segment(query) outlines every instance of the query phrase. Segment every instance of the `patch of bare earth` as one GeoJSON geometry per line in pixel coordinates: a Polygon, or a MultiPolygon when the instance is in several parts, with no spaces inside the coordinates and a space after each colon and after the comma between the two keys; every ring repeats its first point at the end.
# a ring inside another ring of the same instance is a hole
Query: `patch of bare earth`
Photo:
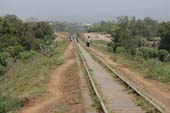
{"type": "Polygon", "coordinates": [[[86,39],[89,35],[90,36],[92,40],[101,40],[109,42],[113,39],[112,38],[110,34],[106,34],[100,33],[102,34],[96,33],[83,33],[83,35],[86,39]]]}
{"type": "Polygon", "coordinates": [[[24,106],[21,110],[16,113],[79,113],[81,112],[80,97],[80,87],[79,82],[78,69],[73,48],[73,44],[70,44],[67,50],[65,51],[64,58],[65,59],[63,64],[57,67],[55,71],[51,74],[49,79],[49,83],[44,86],[45,87],[47,88],[49,93],[41,97],[33,99],[30,99],[24,106]]]}
{"type": "Polygon", "coordinates": [[[159,102],[165,106],[168,111],[170,108],[170,86],[169,84],[161,83],[157,81],[153,80],[150,80],[145,78],[140,74],[136,72],[133,71],[126,66],[125,66],[121,64],[119,64],[115,62],[113,62],[112,58],[97,50],[93,48],[90,48],[90,50],[94,52],[96,54],[103,58],[103,60],[110,64],[111,65],[116,69],[126,76],[127,78],[128,79],[136,85],[141,89],[148,93],[153,97],[157,99],[159,102]]]}

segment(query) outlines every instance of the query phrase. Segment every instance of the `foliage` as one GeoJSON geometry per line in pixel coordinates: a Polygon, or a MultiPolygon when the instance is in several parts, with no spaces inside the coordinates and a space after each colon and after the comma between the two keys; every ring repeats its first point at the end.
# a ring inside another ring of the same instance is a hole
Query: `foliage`
{"type": "Polygon", "coordinates": [[[20,99],[18,98],[11,97],[5,96],[0,96],[0,113],[8,113],[10,111],[18,109],[21,105],[22,107],[22,103],[20,99]]]}
{"type": "Polygon", "coordinates": [[[2,73],[6,72],[7,68],[6,69],[7,65],[7,58],[11,57],[9,56],[11,55],[7,52],[0,52],[0,74],[4,74],[2,73]]]}
{"type": "Polygon", "coordinates": [[[160,49],[158,53],[159,60],[161,61],[165,61],[167,56],[169,55],[167,54],[169,54],[167,50],[163,49],[160,49]]]}
{"type": "Polygon", "coordinates": [[[170,82],[170,73],[169,66],[155,59],[150,59],[149,61],[145,62],[146,66],[146,75],[145,77],[152,79],[156,79],[162,82],[166,82],[164,83],[170,82]]]}
{"type": "Polygon", "coordinates": [[[7,62],[6,59],[11,56],[10,55],[8,52],[0,52],[0,65],[5,66],[7,66],[7,62]]]}
{"type": "Polygon", "coordinates": [[[19,53],[20,52],[24,51],[24,48],[20,45],[16,45],[18,46],[12,46],[8,47],[6,51],[9,53],[10,53],[10,54],[14,59],[19,53]]]}
{"type": "Polygon", "coordinates": [[[69,32],[71,34],[79,33],[85,31],[85,29],[86,29],[84,25],[78,23],[74,23],[60,22],[50,22],[50,25],[54,31],[59,32],[69,32]]]}
{"type": "Polygon", "coordinates": [[[19,52],[18,56],[16,57],[19,59],[27,59],[34,55],[35,53],[35,51],[22,51],[24,52],[19,52]]]}
{"type": "Polygon", "coordinates": [[[158,50],[153,48],[140,48],[142,49],[138,50],[142,52],[142,56],[146,59],[156,58],[158,55],[158,50]]]}
{"type": "Polygon", "coordinates": [[[123,47],[117,47],[116,49],[116,53],[122,54],[126,52],[125,48],[123,47]]]}
{"type": "Polygon", "coordinates": [[[8,62],[5,60],[7,59],[2,56],[6,55],[9,57],[13,58],[15,62],[17,57],[23,59],[28,58],[32,54],[31,50],[40,51],[41,51],[40,45],[41,46],[48,46],[52,43],[54,38],[52,29],[48,22],[24,22],[18,18],[14,15],[7,15],[3,17],[0,17],[0,58],[1,74],[6,67],[8,62]],[[8,52],[8,56],[7,54],[8,52]],[[9,55],[10,53],[10,57],[9,55]]]}
{"type": "Polygon", "coordinates": [[[132,54],[134,54],[134,48],[142,47],[147,42],[144,40],[157,36],[158,26],[159,25],[157,21],[150,19],[152,18],[146,17],[146,18],[142,20],[138,19],[137,21],[135,17],[132,17],[130,20],[127,16],[123,16],[121,17],[117,17],[117,23],[118,27],[117,28],[113,34],[114,52],[118,46],[123,46],[128,49],[132,51],[132,54]]]}
{"type": "Polygon", "coordinates": [[[87,31],[90,32],[103,32],[111,34],[113,33],[117,26],[115,22],[107,21],[109,22],[102,21],[101,23],[90,26],[89,26],[87,31]]]}
{"type": "Polygon", "coordinates": [[[165,23],[165,22],[161,23],[160,26],[159,33],[161,37],[160,48],[161,49],[165,49],[169,51],[170,51],[170,22],[165,23]]]}
{"type": "MultiPolygon", "coordinates": [[[[0,65],[0,75],[1,75],[7,71],[7,68],[5,66],[0,65]]],[[[0,77],[1,77],[1,76],[0,77]]]]}

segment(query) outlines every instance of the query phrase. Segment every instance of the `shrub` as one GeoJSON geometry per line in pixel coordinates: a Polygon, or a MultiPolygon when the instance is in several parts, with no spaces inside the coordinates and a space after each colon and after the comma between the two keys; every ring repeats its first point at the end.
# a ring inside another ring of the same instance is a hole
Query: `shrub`
{"type": "Polygon", "coordinates": [[[153,48],[141,48],[140,51],[142,52],[142,56],[146,59],[156,58],[158,55],[158,50],[153,48]]]}
{"type": "Polygon", "coordinates": [[[111,42],[107,43],[108,48],[109,47],[112,47],[113,46],[112,42],[111,42]]]}
{"type": "Polygon", "coordinates": [[[0,96],[0,113],[9,113],[7,112],[13,111],[17,109],[22,106],[22,103],[20,99],[18,98],[11,97],[5,96],[0,96]]]}
{"type": "Polygon", "coordinates": [[[16,57],[19,59],[27,59],[34,55],[36,53],[33,51],[22,51],[24,52],[19,52],[18,56],[16,57]]]}
{"type": "Polygon", "coordinates": [[[19,52],[25,51],[24,50],[24,48],[20,45],[16,45],[18,46],[11,46],[7,48],[7,50],[11,55],[13,57],[17,56],[19,52]]]}
{"type": "Polygon", "coordinates": [[[5,66],[7,66],[7,62],[6,59],[10,57],[10,54],[7,52],[0,52],[0,65],[5,66]]]}
{"type": "Polygon", "coordinates": [[[150,48],[150,58],[156,58],[158,55],[158,50],[153,48],[150,48]]]}
{"type": "Polygon", "coordinates": [[[113,48],[112,47],[108,47],[107,50],[109,52],[113,52],[113,48]]]}
{"type": "Polygon", "coordinates": [[[159,60],[161,61],[165,61],[165,60],[168,55],[169,54],[167,50],[163,49],[160,49],[158,53],[159,60]]]}
{"type": "Polygon", "coordinates": [[[0,75],[4,74],[7,70],[7,68],[1,65],[0,66],[0,75]]]}
{"type": "Polygon", "coordinates": [[[123,47],[117,47],[116,49],[116,53],[121,54],[126,52],[125,48],[123,47]]]}

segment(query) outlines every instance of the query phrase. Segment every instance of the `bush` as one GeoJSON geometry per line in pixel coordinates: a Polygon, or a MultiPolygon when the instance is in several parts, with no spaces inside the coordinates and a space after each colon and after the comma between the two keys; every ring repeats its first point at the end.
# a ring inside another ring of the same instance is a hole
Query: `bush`
{"type": "Polygon", "coordinates": [[[170,82],[170,73],[169,66],[168,66],[164,63],[163,63],[160,61],[156,59],[151,59],[147,61],[146,76],[148,78],[149,78],[161,81],[162,82],[166,83],[170,82]]]}
{"type": "Polygon", "coordinates": [[[167,54],[169,54],[167,50],[163,49],[160,49],[158,53],[159,60],[161,61],[165,61],[167,56],[169,55],[167,54]]]}
{"type": "Polygon", "coordinates": [[[7,113],[11,111],[13,111],[17,109],[22,106],[22,103],[20,99],[19,98],[15,98],[6,96],[0,96],[0,113],[7,113]]]}
{"type": "Polygon", "coordinates": [[[19,52],[25,51],[24,50],[24,48],[20,45],[16,45],[18,46],[11,46],[7,48],[7,50],[11,55],[13,57],[17,56],[19,52]]]}
{"type": "Polygon", "coordinates": [[[20,52],[17,57],[19,59],[27,59],[34,55],[36,53],[33,51],[22,51],[24,52],[20,52]]]}
{"type": "Polygon", "coordinates": [[[6,59],[10,57],[10,54],[7,52],[0,52],[0,65],[5,66],[7,66],[7,62],[6,59]]]}
{"type": "Polygon", "coordinates": [[[142,56],[146,59],[156,58],[158,55],[158,50],[153,48],[140,48],[142,49],[138,50],[142,52],[142,56]]]}
{"type": "Polygon", "coordinates": [[[0,66],[0,75],[4,74],[7,70],[7,68],[1,65],[0,66]]]}
{"type": "Polygon", "coordinates": [[[125,48],[123,47],[117,47],[116,49],[116,53],[121,54],[126,52],[125,48]]]}
{"type": "Polygon", "coordinates": [[[107,43],[108,48],[109,47],[112,47],[113,46],[112,42],[111,42],[107,43]]]}

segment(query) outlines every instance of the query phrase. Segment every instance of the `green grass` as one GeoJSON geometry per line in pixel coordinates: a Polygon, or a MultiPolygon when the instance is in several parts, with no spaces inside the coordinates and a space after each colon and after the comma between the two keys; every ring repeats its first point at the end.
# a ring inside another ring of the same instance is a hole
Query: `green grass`
{"type": "MultiPolygon", "coordinates": [[[[17,99],[21,99],[22,97],[33,96],[41,96],[45,93],[47,93],[47,91],[43,86],[44,83],[48,82],[48,79],[50,74],[56,67],[64,62],[63,56],[64,54],[65,49],[67,48],[68,42],[63,40],[59,41],[61,42],[57,42],[57,47],[54,49],[53,54],[52,56],[45,56],[41,54],[38,53],[33,57],[29,59],[25,60],[19,60],[14,64],[12,66],[4,75],[0,77],[0,98],[5,96],[10,98],[12,97],[17,99]]],[[[0,106],[0,107],[3,106],[3,108],[0,108],[0,112],[3,109],[7,109],[4,107],[8,106],[8,104],[4,105],[5,102],[6,104],[6,100],[2,101],[1,99],[0,106]]],[[[16,101],[16,104],[14,101],[14,105],[15,103],[17,107],[18,106],[23,103],[20,103],[16,101]]],[[[15,108],[19,108],[14,106],[13,108],[9,108],[8,110],[14,110],[15,108]]],[[[7,103],[11,103],[9,100],[7,103]]],[[[2,113],[7,113],[5,112],[4,112],[2,113]]]]}
{"type": "Polygon", "coordinates": [[[170,83],[170,63],[166,62],[160,62],[160,61],[156,59],[152,59],[146,60],[145,59],[141,57],[137,57],[126,54],[113,54],[111,50],[110,52],[110,47],[108,47],[106,42],[99,40],[101,41],[93,41],[92,46],[93,47],[97,49],[112,58],[114,62],[119,62],[117,63],[123,64],[128,67],[137,72],[141,73],[141,75],[145,75],[143,76],[149,79],[153,79],[164,83],[170,83]]]}
{"type": "Polygon", "coordinates": [[[0,99],[0,113],[4,113],[17,109],[22,106],[21,100],[19,98],[6,96],[1,96],[0,99]]]}

